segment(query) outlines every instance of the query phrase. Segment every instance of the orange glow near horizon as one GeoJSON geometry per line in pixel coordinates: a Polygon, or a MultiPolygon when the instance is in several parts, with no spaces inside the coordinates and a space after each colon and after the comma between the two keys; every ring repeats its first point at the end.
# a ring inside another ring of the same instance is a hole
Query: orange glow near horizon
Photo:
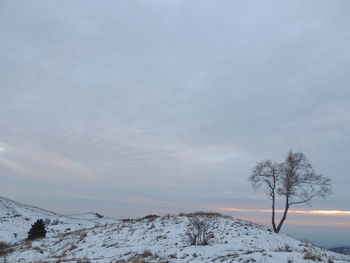
{"type": "MultiPolygon", "coordinates": [[[[299,214],[303,214],[322,215],[350,215],[350,211],[338,210],[289,210],[288,213],[299,214]]],[[[246,212],[270,213],[271,211],[272,210],[262,209],[249,209],[233,208],[229,208],[221,207],[223,208],[218,208],[218,210],[230,212],[246,212]]],[[[282,213],[285,211],[281,210],[276,210],[277,213],[282,213]]]]}

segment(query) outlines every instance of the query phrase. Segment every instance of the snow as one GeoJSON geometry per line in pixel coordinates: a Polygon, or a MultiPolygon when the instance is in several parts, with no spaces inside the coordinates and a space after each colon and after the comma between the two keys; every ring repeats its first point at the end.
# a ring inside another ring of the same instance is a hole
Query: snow
{"type": "Polygon", "coordinates": [[[46,238],[30,242],[21,242],[15,247],[15,251],[6,256],[7,262],[59,262],[59,260],[66,262],[75,262],[86,259],[92,262],[108,263],[113,262],[171,262],[175,263],[186,262],[269,262],[314,262],[304,258],[306,253],[317,256],[325,263],[330,259],[334,262],[350,262],[350,257],[325,250],[294,239],[286,235],[274,233],[265,227],[251,222],[231,217],[206,214],[157,217],[149,217],[131,220],[119,220],[105,219],[102,224],[96,224],[96,219],[93,213],[66,217],[36,208],[25,206],[3,198],[1,210],[9,206],[22,216],[7,218],[7,222],[1,222],[0,240],[9,240],[10,231],[4,230],[5,226],[13,230],[12,223],[19,227],[21,223],[26,223],[20,229],[28,229],[31,223],[19,217],[37,218],[43,215],[52,219],[61,218],[63,227],[49,225],[49,230],[46,238]],[[193,216],[198,216],[201,220],[205,220],[210,223],[214,237],[207,246],[189,246],[186,234],[188,230],[189,219],[193,216]],[[71,228],[71,231],[65,232],[65,228],[71,228]]]}
{"type": "Polygon", "coordinates": [[[50,220],[50,224],[48,224],[48,237],[61,233],[92,227],[98,224],[103,224],[116,222],[119,220],[107,218],[100,219],[96,215],[92,213],[81,215],[69,216],[65,216],[36,207],[22,204],[0,196],[0,241],[11,243],[25,239],[27,236],[27,232],[33,223],[38,219],[50,220]]]}

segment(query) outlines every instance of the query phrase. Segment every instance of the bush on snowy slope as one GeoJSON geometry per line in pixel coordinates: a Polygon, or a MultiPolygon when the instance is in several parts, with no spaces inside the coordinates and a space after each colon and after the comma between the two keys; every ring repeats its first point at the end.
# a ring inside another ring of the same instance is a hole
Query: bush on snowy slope
{"type": "Polygon", "coordinates": [[[212,218],[205,217],[201,219],[197,216],[191,218],[189,218],[189,222],[187,231],[186,236],[188,237],[188,241],[190,245],[199,245],[203,246],[209,244],[210,239],[214,238],[214,235],[212,231],[213,225],[212,218]]]}
{"type": "Polygon", "coordinates": [[[31,227],[29,231],[28,230],[28,235],[27,240],[33,240],[38,238],[42,238],[46,236],[46,229],[44,221],[42,219],[38,219],[31,227]]]}
{"type": "Polygon", "coordinates": [[[104,216],[101,214],[96,212],[95,214],[97,218],[102,219],[104,216]]]}

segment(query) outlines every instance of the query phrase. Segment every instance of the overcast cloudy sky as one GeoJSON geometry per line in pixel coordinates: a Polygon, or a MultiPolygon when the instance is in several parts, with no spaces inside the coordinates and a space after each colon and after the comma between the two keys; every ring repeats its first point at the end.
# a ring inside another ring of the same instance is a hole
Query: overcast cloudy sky
{"type": "MultiPolygon", "coordinates": [[[[257,161],[270,158],[281,162],[289,149],[304,152],[317,170],[332,179],[334,194],[326,201],[314,201],[312,207],[294,207],[301,210],[350,210],[349,174],[350,148],[350,21],[348,0],[310,1],[295,0],[285,1],[189,1],[185,0],[115,1],[0,1],[0,192],[2,196],[63,213],[95,211],[114,217],[143,216],[148,213],[175,213],[179,211],[208,210],[220,211],[220,208],[269,209],[270,205],[262,193],[253,191],[247,179],[257,161]]],[[[291,213],[286,231],[296,236],[312,239],[323,245],[347,243],[350,232],[350,215],[317,216],[291,213]]],[[[264,223],[270,221],[268,212],[237,212],[222,211],[264,223]]]]}

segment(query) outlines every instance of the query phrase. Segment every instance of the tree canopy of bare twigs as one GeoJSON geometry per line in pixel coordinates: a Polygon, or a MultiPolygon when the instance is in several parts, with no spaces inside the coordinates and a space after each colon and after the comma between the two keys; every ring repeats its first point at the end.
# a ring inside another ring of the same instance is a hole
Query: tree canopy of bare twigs
{"type": "Polygon", "coordinates": [[[189,244],[192,245],[202,245],[200,246],[208,245],[210,240],[214,237],[214,236],[212,232],[213,223],[212,219],[208,217],[203,217],[201,220],[198,216],[194,216],[196,217],[189,218],[189,222],[187,231],[186,235],[188,239],[189,244]]]}
{"type": "Polygon", "coordinates": [[[285,222],[289,208],[294,205],[308,202],[315,197],[320,197],[325,198],[331,194],[331,188],[330,179],[320,174],[316,173],[311,164],[303,153],[289,151],[284,162],[279,163],[269,160],[262,161],[257,164],[250,175],[249,180],[255,189],[263,188],[272,203],[272,213],[271,222],[274,232],[279,233],[284,222],[285,222]],[[278,196],[284,199],[284,211],[279,223],[276,225],[276,202],[278,196]]]}

